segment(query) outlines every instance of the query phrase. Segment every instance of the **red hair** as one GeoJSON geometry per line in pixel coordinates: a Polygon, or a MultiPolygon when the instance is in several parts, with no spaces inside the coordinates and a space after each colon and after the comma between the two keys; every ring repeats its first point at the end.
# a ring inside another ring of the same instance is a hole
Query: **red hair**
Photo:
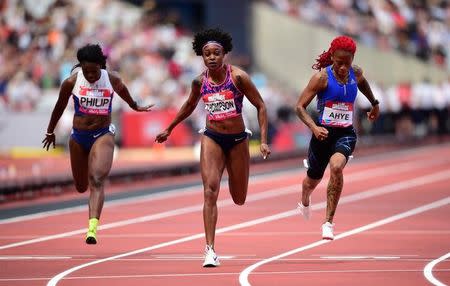
{"type": "Polygon", "coordinates": [[[356,51],[356,45],[355,41],[351,38],[347,36],[341,36],[334,38],[330,45],[329,51],[325,51],[321,54],[320,54],[316,60],[316,63],[311,67],[314,69],[319,70],[328,66],[332,64],[331,55],[337,50],[342,50],[347,51],[353,54],[354,55],[356,51]]]}

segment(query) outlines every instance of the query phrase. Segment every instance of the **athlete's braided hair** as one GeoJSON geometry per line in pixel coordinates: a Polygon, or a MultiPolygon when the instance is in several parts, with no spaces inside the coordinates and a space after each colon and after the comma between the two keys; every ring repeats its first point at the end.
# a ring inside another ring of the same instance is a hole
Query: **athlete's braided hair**
{"type": "Polygon", "coordinates": [[[76,68],[81,66],[81,63],[84,62],[96,63],[100,65],[102,69],[106,69],[106,62],[107,56],[104,55],[102,50],[99,44],[86,44],[86,45],[80,48],[77,52],[77,58],[79,62],[79,63],[75,65],[72,69],[72,71],[76,68]]]}
{"type": "Polygon", "coordinates": [[[230,34],[221,30],[220,28],[215,28],[213,29],[207,29],[199,32],[194,35],[194,39],[192,43],[193,45],[193,49],[198,56],[202,56],[202,50],[205,44],[210,41],[214,41],[219,43],[223,48],[225,55],[233,49],[232,42],[232,38],[230,34]]]}
{"type": "Polygon", "coordinates": [[[354,55],[356,51],[356,45],[355,41],[351,38],[347,36],[340,36],[333,39],[333,40],[328,51],[325,51],[321,54],[320,54],[316,60],[316,63],[311,67],[314,69],[319,70],[328,66],[332,64],[331,55],[337,50],[342,50],[347,51],[353,54],[354,55]]]}

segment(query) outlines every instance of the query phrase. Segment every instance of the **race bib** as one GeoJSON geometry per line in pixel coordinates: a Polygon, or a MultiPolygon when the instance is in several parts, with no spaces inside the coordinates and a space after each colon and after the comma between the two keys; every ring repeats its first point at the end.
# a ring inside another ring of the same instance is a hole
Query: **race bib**
{"type": "Polygon", "coordinates": [[[205,108],[208,112],[208,118],[211,120],[221,120],[236,116],[237,112],[233,94],[231,91],[227,90],[223,91],[217,93],[207,94],[203,96],[203,99],[205,104],[205,108]]]}
{"type": "Polygon", "coordinates": [[[326,101],[322,117],[322,121],[321,124],[326,126],[341,127],[347,127],[352,125],[353,121],[353,103],[343,102],[336,102],[326,101]]]}
{"type": "Polygon", "coordinates": [[[80,87],[79,96],[80,111],[87,114],[106,115],[109,113],[109,109],[112,98],[110,90],[106,89],[97,89],[84,87],[80,87]]]}

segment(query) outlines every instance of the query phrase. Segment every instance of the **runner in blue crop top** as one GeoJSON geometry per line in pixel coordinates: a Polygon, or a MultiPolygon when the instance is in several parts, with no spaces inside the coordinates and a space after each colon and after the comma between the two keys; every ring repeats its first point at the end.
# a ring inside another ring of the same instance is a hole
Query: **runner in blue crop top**
{"type": "Polygon", "coordinates": [[[297,116],[313,131],[309,147],[307,163],[308,169],[307,174],[302,183],[302,193],[301,200],[298,204],[299,211],[307,220],[310,215],[310,196],[321,180],[328,163],[330,167],[330,177],[327,189],[327,204],[326,217],[322,229],[322,239],[333,239],[333,220],[343,186],[343,170],[356,145],[356,134],[353,128],[353,118],[354,104],[358,89],[363,93],[372,104],[372,108],[367,114],[370,121],[376,120],[379,115],[378,102],[373,95],[369,85],[360,68],[352,64],[357,45],[350,37],[340,36],[332,41],[329,50],[321,54],[313,68],[319,70],[310,80],[307,86],[300,95],[296,108],[297,116]],[[317,122],[313,120],[306,110],[307,107],[315,96],[317,96],[317,107],[319,115],[317,122]]]}
{"type": "Polygon", "coordinates": [[[47,128],[47,132],[43,141],[44,147],[48,150],[52,144],[55,149],[55,137],[54,130],[68,103],[70,97],[73,96],[75,110],[72,133],[69,144],[72,173],[76,189],[80,193],[85,192],[89,186],[90,191],[89,204],[89,225],[85,241],[89,244],[97,243],[96,231],[104,200],[104,182],[110,171],[113,159],[114,143],[114,127],[111,123],[111,106],[113,94],[117,93],[134,111],[150,111],[153,105],[142,107],[135,102],[130,95],[127,88],[118,75],[106,71],[106,58],[99,45],[88,44],[77,51],[77,58],[79,62],[74,68],[81,66],[81,70],[63,81],[60,90],[59,96],[53,111],[47,128]]]}

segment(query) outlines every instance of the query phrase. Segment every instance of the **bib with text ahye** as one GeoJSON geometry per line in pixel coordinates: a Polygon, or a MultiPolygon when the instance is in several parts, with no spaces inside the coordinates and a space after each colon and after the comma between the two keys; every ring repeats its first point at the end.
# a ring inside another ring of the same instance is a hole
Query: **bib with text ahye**
{"type": "Polygon", "coordinates": [[[352,125],[353,107],[353,103],[343,102],[339,102],[327,101],[325,104],[321,124],[326,126],[341,127],[347,127],[352,125]]]}
{"type": "Polygon", "coordinates": [[[203,98],[205,105],[205,109],[209,112],[208,116],[210,120],[221,120],[237,116],[238,114],[236,107],[233,93],[229,90],[225,90],[216,93],[208,94],[204,94],[203,98]]]}

